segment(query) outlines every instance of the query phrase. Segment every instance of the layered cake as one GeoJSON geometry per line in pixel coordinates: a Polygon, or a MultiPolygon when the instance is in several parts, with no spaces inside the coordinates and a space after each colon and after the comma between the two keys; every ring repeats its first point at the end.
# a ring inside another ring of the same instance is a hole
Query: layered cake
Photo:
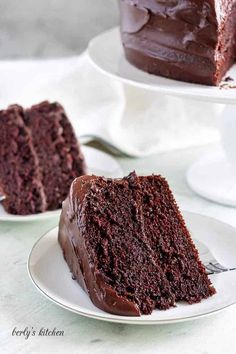
{"type": "Polygon", "coordinates": [[[149,314],[155,309],[166,310],[173,306],[179,301],[185,301],[190,304],[196,303],[214,294],[215,290],[211,283],[201,262],[199,256],[166,180],[160,176],[138,177],[134,172],[124,179],[107,179],[95,176],[83,176],[75,179],[71,186],[69,196],[63,204],[59,227],[59,243],[62,249],[64,257],[75,279],[88,294],[95,305],[103,310],[114,314],[130,316],[139,316],[143,314],[149,314]]]}
{"type": "Polygon", "coordinates": [[[58,103],[43,102],[28,109],[24,110],[20,105],[12,105],[8,109],[0,111],[0,194],[5,197],[3,205],[7,212],[14,214],[24,215],[38,213],[48,210],[54,210],[60,208],[63,200],[66,198],[72,181],[77,177],[85,174],[86,170],[83,156],[71,125],[62,106],[58,103]]]}
{"type": "Polygon", "coordinates": [[[236,55],[236,0],[230,0],[119,0],[121,17],[121,35],[126,57],[130,63],[149,73],[183,81],[211,85],[218,85],[227,71],[235,61],[236,55]]]}

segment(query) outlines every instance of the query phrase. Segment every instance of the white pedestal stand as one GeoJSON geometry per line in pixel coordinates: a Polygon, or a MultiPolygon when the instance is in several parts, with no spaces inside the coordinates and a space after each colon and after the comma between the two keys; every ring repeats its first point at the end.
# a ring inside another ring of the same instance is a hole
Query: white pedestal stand
{"type": "Polygon", "coordinates": [[[119,30],[116,28],[100,35],[90,42],[88,50],[89,57],[94,66],[105,75],[118,81],[144,89],[170,95],[195,99],[209,102],[227,104],[222,116],[220,129],[222,138],[222,147],[205,155],[205,156],[191,166],[187,172],[187,181],[190,187],[198,194],[215,202],[236,207],[236,86],[232,87],[236,81],[236,65],[226,74],[235,80],[228,84],[233,88],[227,87],[223,88],[206,86],[187,83],[168,79],[148,74],[142,71],[137,69],[126,61],[120,38],[119,30]]]}
{"type": "Polygon", "coordinates": [[[187,172],[187,181],[189,185],[195,192],[204,197],[213,201],[223,204],[236,207],[236,105],[228,104],[224,110],[221,119],[220,130],[222,143],[220,148],[210,152],[201,158],[191,166],[187,172]]]}

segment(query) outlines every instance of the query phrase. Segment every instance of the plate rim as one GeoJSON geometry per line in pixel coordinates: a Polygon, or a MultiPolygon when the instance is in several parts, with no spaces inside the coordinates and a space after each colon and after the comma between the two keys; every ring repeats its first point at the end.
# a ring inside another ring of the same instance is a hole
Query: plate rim
{"type": "MultiPolygon", "coordinates": [[[[28,257],[27,264],[27,271],[30,279],[34,286],[44,297],[48,299],[53,303],[60,307],[69,311],[85,317],[103,321],[107,322],[127,324],[138,325],[160,325],[177,323],[191,321],[201,319],[218,313],[236,304],[236,300],[229,304],[218,309],[207,312],[202,314],[185,317],[177,319],[155,320],[145,320],[145,315],[143,315],[144,319],[137,321],[135,317],[121,316],[113,314],[108,314],[113,317],[106,317],[106,311],[100,315],[91,314],[64,304],[57,299],[55,299],[50,295],[37,283],[32,274],[31,261],[32,255],[35,249],[44,237],[47,237],[49,233],[58,230],[59,226],[55,227],[50,229],[41,236],[34,244],[32,248],[28,257]]],[[[220,223],[229,228],[236,231],[236,228],[230,224],[213,217],[203,214],[186,210],[180,210],[185,215],[195,215],[203,218],[212,220],[214,222],[220,223]]],[[[138,318],[142,318],[142,316],[138,318]]]]}
{"type": "MultiPolygon", "coordinates": [[[[219,93],[219,97],[217,97],[206,92],[191,92],[187,86],[187,88],[181,87],[177,89],[167,86],[161,84],[159,85],[144,83],[138,80],[137,81],[131,78],[126,77],[114,72],[107,70],[102,66],[101,67],[95,58],[94,59],[93,51],[97,41],[106,35],[114,36],[118,34],[119,30],[119,26],[116,26],[99,34],[89,41],[86,53],[88,58],[90,62],[98,71],[106,76],[129,85],[143,89],[177,97],[190,98],[214,103],[227,104],[236,104],[236,96],[221,96],[220,93],[221,92],[225,91],[219,87],[203,85],[185,82],[178,80],[171,79],[160,76],[157,77],[175,82],[194,86],[196,85],[200,86],[195,88],[201,90],[201,87],[206,90],[213,89],[219,93]]],[[[134,66],[135,69],[147,75],[154,76],[151,74],[149,74],[139,69],[134,66]]],[[[127,64],[132,65],[127,61],[123,52],[121,53],[122,57],[126,62],[127,64]]]]}

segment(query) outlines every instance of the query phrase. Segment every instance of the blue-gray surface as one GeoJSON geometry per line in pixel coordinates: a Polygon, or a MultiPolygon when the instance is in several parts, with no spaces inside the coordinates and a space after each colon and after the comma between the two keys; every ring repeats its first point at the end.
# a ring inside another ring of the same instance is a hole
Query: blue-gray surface
{"type": "Polygon", "coordinates": [[[6,58],[39,57],[52,57],[74,55],[78,54],[85,49],[90,38],[107,29],[114,26],[118,23],[118,9],[116,0],[23,0],[0,0],[0,59],[6,58]]]}

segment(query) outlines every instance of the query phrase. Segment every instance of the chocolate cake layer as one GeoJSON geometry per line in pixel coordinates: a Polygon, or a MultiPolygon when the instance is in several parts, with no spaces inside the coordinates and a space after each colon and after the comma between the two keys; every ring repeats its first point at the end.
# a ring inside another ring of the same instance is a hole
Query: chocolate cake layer
{"type": "Polygon", "coordinates": [[[168,309],[178,301],[186,301],[191,304],[213,295],[215,291],[206,273],[167,183],[161,176],[138,177],[134,172],[124,179],[109,179],[93,176],[84,176],[76,179],[72,184],[68,199],[64,202],[59,227],[59,240],[64,256],[74,277],[88,294],[95,305],[108,312],[121,315],[136,316],[143,314],[149,314],[155,309],[168,309]]]}
{"type": "Polygon", "coordinates": [[[210,85],[217,85],[235,60],[236,52],[235,36],[236,32],[236,0],[230,0],[159,0],[119,0],[121,17],[121,34],[126,56],[129,62],[141,69],[150,73],[184,81],[210,85]]]}
{"type": "Polygon", "coordinates": [[[32,214],[45,211],[47,206],[46,201],[46,197],[41,179],[38,159],[32,142],[30,131],[25,127],[24,120],[24,112],[21,106],[14,105],[5,110],[0,111],[0,184],[1,194],[5,195],[5,200],[2,202],[6,210],[12,214],[32,214]]]}
{"type": "Polygon", "coordinates": [[[33,144],[37,154],[42,175],[42,181],[47,199],[47,209],[52,210],[59,209],[63,201],[67,195],[72,182],[76,177],[86,173],[86,169],[84,159],[71,125],[62,106],[58,103],[50,103],[46,101],[27,109],[24,116],[25,125],[31,130],[33,144]]]}

